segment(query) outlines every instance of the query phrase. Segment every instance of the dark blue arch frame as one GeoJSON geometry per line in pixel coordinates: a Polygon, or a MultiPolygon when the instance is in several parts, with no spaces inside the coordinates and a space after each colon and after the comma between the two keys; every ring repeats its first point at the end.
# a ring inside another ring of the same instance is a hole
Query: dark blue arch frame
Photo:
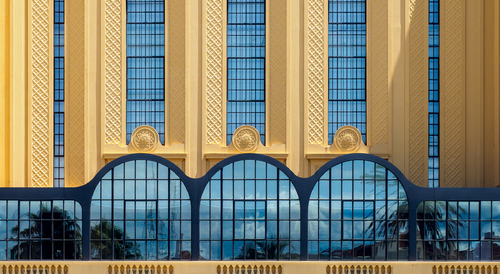
{"type": "MultiPolygon", "coordinates": [[[[75,188],[0,188],[0,200],[17,200],[21,201],[34,200],[75,200],[82,205],[83,221],[82,235],[83,241],[83,260],[90,260],[90,209],[92,195],[97,185],[105,175],[115,167],[123,163],[134,160],[145,160],[154,161],[164,165],[174,172],[184,184],[189,194],[191,203],[191,224],[199,223],[201,197],[206,186],[212,177],[225,166],[241,160],[257,160],[273,165],[288,177],[296,189],[299,197],[301,225],[300,256],[302,261],[307,260],[308,222],[308,209],[310,195],[319,178],[332,167],[346,161],[361,160],[371,161],[384,167],[398,178],[406,192],[409,205],[409,261],[417,261],[417,207],[423,201],[500,201],[500,188],[426,188],[415,185],[408,180],[398,168],[391,163],[374,155],[364,154],[350,154],[338,157],[328,162],[310,177],[304,178],[295,175],[287,166],[275,159],[268,156],[257,154],[241,154],[224,159],[213,167],[203,176],[199,178],[188,177],[181,169],[167,159],[152,154],[131,154],[116,159],[101,169],[92,180],[85,185],[75,188]]],[[[191,225],[191,238],[192,260],[200,260],[200,225],[191,225]]]]}

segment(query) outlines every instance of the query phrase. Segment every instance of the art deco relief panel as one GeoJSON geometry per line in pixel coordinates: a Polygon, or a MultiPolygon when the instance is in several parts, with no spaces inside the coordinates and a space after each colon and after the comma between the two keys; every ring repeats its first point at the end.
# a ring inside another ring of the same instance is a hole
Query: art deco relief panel
{"type": "Polygon", "coordinates": [[[444,51],[442,51],[442,89],[445,95],[441,97],[444,101],[443,108],[444,119],[442,119],[442,134],[443,146],[441,151],[443,156],[442,160],[441,185],[445,187],[465,187],[465,135],[464,80],[464,31],[465,27],[464,20],[464,12],[465,4],[463,0],[445,0],[441,2],[442,15],[441,19],[443,26],[442,31],[444,51]]]}
{"type": "Polygon", "coordinates": [[[31,0],[29,3],[29,57],[29,83],[28,100],[29,104],[28,149],[28,164],[30,172],[28,176],[28,186],[37,187],[46,187],[51,186],[51,167],[50,154],[52,150],[50,145],[51,141],[49,132],[51,132],[49,106],[52,102],[49,91],[51,86],[49,67],[51,63],[49,59],[49,50],[51,42],[50,35],[50,15],[49,0],[31,0]]]}
{"type": "Polygon", "coordinates": [[[75,187],[86,183],[85,172],[86,168],[85,153],[85,81],[85,24],[85,0],[71,0],[66,2],[66,17],[65,28],[67,36],[66,51],[66,81],[67,90],[65,98],[66,111],[65,118],[66,125],[65,144],[65,187],[75,187]]]}
{"type": "Polygon", "coordinates": [[[409,24],[408,28],[409,74],[409,131],[407,144],[408,154],[408,169],[407,176],[413,182],[421,186],[427,186],[428,152],[427,153],[428,143],[427,139],[428,133],[428,86],[427,82],[428,72],[428,1],[413,0],[409,0],[408,13],[409,24]]]}

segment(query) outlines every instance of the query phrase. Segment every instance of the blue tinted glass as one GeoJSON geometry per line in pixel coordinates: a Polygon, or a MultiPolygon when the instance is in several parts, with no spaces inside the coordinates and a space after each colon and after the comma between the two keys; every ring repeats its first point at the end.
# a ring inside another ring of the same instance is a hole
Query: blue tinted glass
{"type": "MultiPolygon", "coordinates": [[[[333,167],[325,173],[330,175],[331,180],[327,180],[329,176],[322,176],[316,185],[309,201],[308,224],[308,243],[309,249],[308,258],[312,260],[350,260],[354,258],[358,260],[407,260],[409,255],[408,238],[408,202],[405,195],[387,195],[387,193],[398,193],[398,187],[400,183],[394,175],[387,179],[385,167],[366,161],[347,161],[333,167]],[[384,250],[392,248],[391,252],[380,251],[376,257],[373,252],[375,240],[382,240],[375,245],[384,250]],[[342,252],[336,251],[342,245],[342,252]],[[345,180],[335,180],[341,177],[345,180]],[[318,186],[320,194],[317,194],[318,186]],[[333,251],[327,251],[331,247],[333,251]],[[353,176],[357,180],[352,180],[353,176]]],[[[405,189],[401,187],[400,192],[405,193],[405,189]]]]}
{"type": "Polygon", "coordinates": [[[54,0],[54,160],[53,187],[64,187],[64,125],[64,62],[64,0],[54,0]]]}
{"type": "MultiPolygon", "coordinates": [[[[165,166],[152,161],[137,160],[124,163],[118,166],[108,175],[104,176],[95,192],[101,191],[101,195],[93,195],[91,206],[91,240],[92,259],[139,260],[147,259],[152,260],[185,259],[191,259],[190,241],[191,237],[191,205],[189,196],[183,183],[175,173],[165,166]],[[103,245],[114,247],[107,250],[103,251],[103,245]],[[124,238],[128,242],[123,242],[124,238]],[[126,180],[123,180],[125,174],[126,180]]],[[[208,204],[202,204],[201,210],[203,214],[220,214],[220,205],[212,205],[211,212],[208,204]]]]}
{"type": "Polygon", "coordinates": [[[363,140],[366,144],[366,10],[365,0],[329,0],[328,52],[329,87],[328,110],[328,133],[329,143],[333,142],[334,135],[338,128],[346,125],[350,125],[356,127],[361,132],[363,140]]]}
{"type": "Polygon", "coordinates": [[[261,135],[261,142],[265,144],[265,23],[265,0],[228,0],[227,29],[227,115],[227,144],[231,143],[233,133],[239,126],[246,125],[250,125],[256,128],[261,135]]]}
{"type": "Polygon", "coordinates": [[[291,244],[292,240],[300,240],[300,205],[297,193],[292,183],[284,174],[280,173],[279,182],[275,180],[277,171],[276,167],[267,164],[267,170],[274,170],[274,173],[259,173],[260,180],[254,180],[256,167],[266,166],[265,162],[255,161],[239,161],[224,167],[222,189],[220,189],[219,176],[214,176],[206,186],[201,200],[200,215],[200,240],[210,240],[211,245],[201,245],[200,253],[203,259],[216,260],[249,259],[290,260],[298,260],[300,252],[297,243],[291,244]],[[217,183],[217,187],[212,186],[217,183]]]}
{"type": "Polygon", "coordinates": [[[439,0],[429,0],[429,80],[428,86],[429,92],[429,105],[428,109],[429,115],[429,148],[428,171],[428,187],[439,187],[439,121],[440,117],[439,110],[439,69],[440,71],[439,57],[439,0]]]}
{"type": "Polygon", "coordinates": [[[164,0],[127,0],[127,116],[127,143],[129,143],[133,131],[139,126],[144,125],[148,125],[155,128],[159,135],[161,144],[164,144],[165,132],[165,92],[164,73],[165,63],[165,35],[164,12],[164,0]]]}

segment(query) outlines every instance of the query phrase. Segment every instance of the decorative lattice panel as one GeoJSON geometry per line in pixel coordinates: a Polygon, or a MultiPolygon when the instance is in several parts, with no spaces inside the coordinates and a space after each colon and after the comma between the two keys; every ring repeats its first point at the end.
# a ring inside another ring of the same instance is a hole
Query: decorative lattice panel
{"type": "Polygon", "coordinates": [[[366,2],[371,6],[372,13],[371,18],[371,76],[371,125],[372,134],[371,139],[373,144],[388,144],[388,4],[386,0],[375,0],[366,2]]]}
{"type": "Polygon", "coordinates": [[[31,146],[31,161],[30,165],[31,179],[30,186],[37,187],[46,187],[50,186],[49,177],[49,0],[31,0],[31,7],[31,74],[31,134],[30,138],[31,146]]]}
{"type": "Polygon", "coordinates": [[[67,35],[66,54],[66,62],[67,66],[66,81],[67,88],[66,97],[66,113],[65,126],[66,130],[65,147],[65,159],[66,163],[65,168],[65,187],[74,187],[79,186],[85,183],[85,81],[85,0],[71,0],[65,2],[66,6],[67,19],[65,26],[67,35]]]}
{"type": "Polygon", "coordinates": [[[169,30],[168,49],[168,91],[169,95],[168,98],[169,102],[168,106],[169,118],[169,143],[184,143],[185,137],[185,1],[168,1],[169,8],[168,23],[169,30]]]}
{"type": "Polygon", "coordinates": [[[222,10],[223,4],[222,0],[207,0],[206,3],[206,85],[206,106],[207,144],[222,144],[222,58],[222,35],[223,31],[222,27],[222,10]]]}
{"type": "Polygon", "coordinates": [[[428,91],[427,84],[428,70],[427,66],[428,58],[428,1],[410,0],[409,13],[410,24],[409,25],[409,126],[409,170],[408,177],[412,182],[421,186],[427,186],[427,154],[428,140],[427,136],[428,100],[428,91]]]}
{"type": "Polygon", "coordinates": [[[270,24],[270,33],[269,37],[270,51],[270,78],[270,91],[267,92],[270,106],[269,110],[270,118],[269,124],[270,134],[270,144],[284,144],[286,141],[286,119],[287,115],[286,100],[287,64],[286,60],[287,56],[287,35],[286,31],[287,5],[287,0],[276,0],[270,2],[269,20],[270,24]]]}
{"type": "Polygon", "coordinates": [[[105,62],[104,82],[105,96],[105,144],[118,144],[121,142],[122,122],[122,117],[121,113],[122,109],[122,31],[122,1],[118,0],[105,0],[105,50],[104,54],[105,62]]]}
{"type": "Polygon", "coordinates": [[[325,24],[324,11],[324,0],[309,0],[307,6],[307,83],[308,105],[308,142],[311,144],[324,144],[324,100],[325,92],[324,45],[325,41],[324,36],[324,28],[325,24]]]}
{"type": "Polygon", "coordinates": [[[463,53],[462,49],[463,37],[463,7],[462,0],[444,0],[440,3],[444,9],[442,20],[444,31],[444,48],[442,61],[443,81],[444,87],[442,91],[444,100],[443,109],[444,122],[440,125],[444,127],[442,139],[443,144],[442,173],[442,181],[441,185],[447,187],[465,187],[463,155],[465,149],[464,145],[463,118],[462,114],[465,110],[463,108],[463,98],[462,94],[463,88],[463,53]]]}

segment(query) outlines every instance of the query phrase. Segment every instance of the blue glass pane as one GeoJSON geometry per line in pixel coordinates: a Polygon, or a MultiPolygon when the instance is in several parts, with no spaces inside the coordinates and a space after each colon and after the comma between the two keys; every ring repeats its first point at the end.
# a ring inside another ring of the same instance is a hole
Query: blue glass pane
{"type": "Polygon", "coordinates": [[[428,172],[428,187],[439,187],[439,124],[440,115],[439,112],[439,49],[439,0],[429,0],[429,81],[428,85],[429,91],[429,149],[428,172]]]}
{"type": "Polygon", "coordinates": [[[395,176],[385,176],[388,172],[383,166],[367,161],[347,161],[333,167],[320,178],[315,186],[309,201],[308,224],[308,239],[309,251],[308,258],[315,260],[407,260],[409,254],[408,235],[408,203],[405,190],[395,176]],[[380,252],[375,253],[376,246],[380,252]]]}
{"type": "Polygon", "coordinates": [[[261,135],[261,142],[265,144],[265,24],[265,0],[228,0],[227,35],[227,80],[227,144],[231,143],[233,133],[239,126],[246,125],[251,125],[257,129],[261,135]]]}
{"type": "Polygon", "coordinates": [[[203,259],[216,260],[227,260],[240,259],[253,260],[257,259],[282,260],[298,260],[300,256],[299,244],[291,240],[300,240],[300,205],[297,193],[289,178],[277,170],[274,166],[259,161],[249,160],[232,163],[222,168],[223,178],[221,183],[217,174],[212,178],[205,188],[201,201],[200,216],[200,239],[204,241],[210,241],[211,245],[201,245],[200,253],[203,259]],[[267,169],[268,173],[262,173],[261,168],[267,169]],[[275,179],[279,173],[279,182],[275,179]],[[260,180],[254,180],[257,175],[260,180]]]}
{"type": "Polygon", "coordinates": [[[329,87],[328,110],[328,136],[330,145],[333,141],[334,135],[338,128],[346,125],[350,125],[356,127],[361,132],[363,140],[366,144],[366,5],[365,0],[329,0],[328,52],[329,87]]]}
{"type": "Polygon", "coordinates": [[[133,131],[139,126],[144,125],[148,125],[156,129],[159,135],[161,144],[164,144],[165,132],[165,95],[164,91],[165,87],[165,41],[164,0],[127,0],[127,116],[127,143],[129,143],[133,131]]]}
{"type": "Polygon", "coordinates": [[[65,170],[64,161],[64,98],[64,28],[64,0],[54,0],[54,154],[53,187],[64,187],[64,168],[65,170]]]}

